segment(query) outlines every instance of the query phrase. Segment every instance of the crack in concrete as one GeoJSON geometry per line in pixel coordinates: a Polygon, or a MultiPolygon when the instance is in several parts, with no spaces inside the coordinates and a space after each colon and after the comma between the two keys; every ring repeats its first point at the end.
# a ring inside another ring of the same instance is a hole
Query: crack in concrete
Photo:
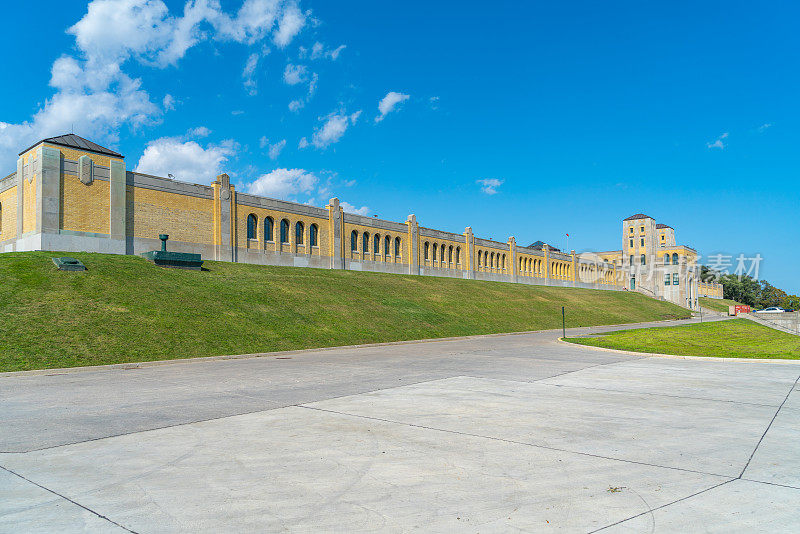
{"type": "MultiPolygon", "coordinates": [[[[796,489],[800,489],[793,486],[784,485],[757,480],[742,478],[754,456],[778,415],[791,394],[797,386],[800,379],[799,375],[790,388],[783,401],[777,408],[767,427],[757,443],[740,474],[736,477],[701,491],[666,504],[605,526],[590,532],[589,534],[595,533],[631,520],[652,512],[689,499],[701,494],[737,480],[745,480],[750,482],[796,489]]],[[[653,528],[655,528],[655,520],[653,520],[653,528]]]]}
{"type": "Polygon", "coordinates": [[[446,429],[376,417],[349,413],[304,405],[298,405],[294,407],[336,414],[348,417],[353,417],[422,429],[452,434],[478,438],[532,447],[601,459],[646,466],[717,477],[735,479],[729,475],[725,475],[684,468],[656,464],[601,455],[520,441],[497,437],[446,429]]]}
{"type": "Polygon", "coordinates": [[[741,479],[749,466],[754,456],[766,435],[783,407],[800,380],[800,374],[790,388],[783,401],[778,407],[775,413],[767,426],[767,427],[755,447],[742,471],[737,478],[741,479]]]}
{"type": "MultiPolygon", "coordinates": [[[[652,514],[653,512],[694,497],[715,489],[736,480],[734,477],[729,480],[727,480],[692,494],[663,505],[652,508],[640,513],[591,531],[587,534],[592,534],[612,527],[647,514],[652,514]]],[[[654,529],[655,527],[655,520],[654,522],[654,529]]]]}
{"type": "Polygon", "coordinates": [[[62,494],[35,482],[32,480],[14,471],[3,466],[0,466],[0,468],[9,473],[54,495],[73,504],[110,523],[132,534],[138,534],[138,533],[118,523],[94,510],[71,499],[62,494]]]}

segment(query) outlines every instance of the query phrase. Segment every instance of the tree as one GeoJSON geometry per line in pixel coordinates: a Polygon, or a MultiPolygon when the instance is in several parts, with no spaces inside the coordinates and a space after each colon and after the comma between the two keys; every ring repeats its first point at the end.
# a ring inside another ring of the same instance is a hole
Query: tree
{"type": "Polygon", "coordinates": [[[765,280],[761,280],[760,283],[760,293],[755,305],[760,308],[764,308],[774,306],[782,306],[788,297],[786,292],[775,287],[765,280]]]}
{"type": "Polygon", "coordinates": [[[747,275],[722,274],[705,266],[701,266],[700,279],[705,282],[715,281],[723,285],[723,298],[736,301],[759,309],[773,306],[777,306],[787,309],[800,309],[800,298],[796,295],[789,295],[784,291],[774,286],[765,280],[757,280],[747,275]]]}

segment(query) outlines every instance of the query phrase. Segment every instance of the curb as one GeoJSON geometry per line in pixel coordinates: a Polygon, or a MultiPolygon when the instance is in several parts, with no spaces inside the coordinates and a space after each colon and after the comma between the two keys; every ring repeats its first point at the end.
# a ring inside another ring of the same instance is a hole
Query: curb
{"type": "Polygon", "coordinates": [[[636,356],[643,358],[657,357],[662,358],[688,360],[696,360],[726,362],[736,361],[739,362],[749,362],[787,364],[800,364],[800,359],[770,358],[743,358],[721,357],[695,356],[654,353],[630,351],[585,345],[565,341],[563,337],[559,337],[557,342],[561,344],[569,345],[573,347],[581,347],[590,350],[607,352],[625,355],[636,356]]]}
{"type": "MultiPolygon", "coordinates": [[[[233,355],[224,355],[188,358],[178,358],[140,362],[108,364],[103,365],[40,369],[18,371],[0,372],[0,379],[8,377],[27,376],[56,375],[93,371],[116,370],[129,370],[167,365],[226,360],[235,360],[298,355],[343,349],[349,349],[392,346],[475,339],[554,332],[560,332],[561,328],[551,329],[475,335],[423,339],[325,347],[233,355]]],[[[573,327],[571,329],[580,328],[619,327],[646,324],[675,323],[681,321],[690,321],[693,317],[688,319],[649,321],[642,323],[627,323],[573,327]]]]}

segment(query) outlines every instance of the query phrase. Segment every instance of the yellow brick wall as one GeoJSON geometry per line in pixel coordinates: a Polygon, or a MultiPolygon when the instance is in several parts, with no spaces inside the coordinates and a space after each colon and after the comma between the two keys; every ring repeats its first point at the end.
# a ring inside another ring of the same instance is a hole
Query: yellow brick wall
{"type": "Polygon", "coordinates": [[[445,239],[439,239],[420,235],[418,241],[420,249],[418,254],[420,266],[447,268],[453,268],[463,270],[467,268],[467,263],[466,258],[467,250],[466,243],[445,239]],[[452,245],[453,249],[453,265],[451,266],[449,262],[449,250],[452,245]],[[427,260],[425,258],[425,243],[429,243],[429,254],[427,260]],[[456,249],[460,249],[460,264],[456,264],[456,249]],[[445,245],[445,259],[442,263],[441,250],[442,245],[445,245]],[[437,246],[436,259],[435,263],[433,260],[433,247],[437,246]]]}
{"type": "Polygon", "coordinates": [[[318,231],[317,245],[312,248],[312,255],[330,257],[330,235],[329,222],[327,218],[304,216],[273,210],[242,205],[237,205],[236,232],[239,247],[271,251],[276,251],[280,245],[280,223],[284,219],[289,220],[289,244],[283,244],[281,251],[286,252],[297,252],[301,254],[306,253],[306,240],[310,237],[310,224],[316,224],[318,231]],[[256,235],[256,240],[247,243],[247,219],[250,214],[255,215],[257,224],[256,235]],[[268,243],[264,242],[264,221],[266,217],[271,217],[273,221],[273,241],[268,243]],[[298,221],[304,224],[304,243],[298,247],[296,243],[295,226],[298,221]]]}
{"type": "MultiPolygon", "coordinates": [[[[83,184],[75,174],[61,174],[61,204],[62,208],[60,226],[63,230],[104,234],[110,234],[110,182],[101,180],[93,180],[89,185],[83,184]]],[[[120,159],[45,143],[44,146],[55,148],[61,152],[62,158],[76,161],[85,154],[97,165],[109,167],[111,161],[123,161],[120,159]]]]}
{"type": "Polygon", "coordinates": [[[531,276],[544,277],[546,271],[546,267],[543,256],[538,256],[526,254],[519,254],[518,252],[517,259],[518,264],[521,262],[522,267],[520,267],[518,273],[524,276],[531,276]]]}
{"type": "Polygon", "coordinates": [[[17,186],[0,193],[0,209],[2,210],[0,214],[0,241],[7,240],[16,237],[17,223],[17,186]]]}
{"type": "Polygon", "coordinates": [[[65,230],[80,232],[86,232],[104,234],[110,234],[110,183],[106,181],[94,180],[88,185],[81,182],[76,175],[62,174],[61,179],[61,220],[60,227],[65,230]]]}
{"type": "MultiPolygon", "coordinates": [[[[346,220],[347,214],[345,214],[345,219],[343,241],[343,245],[344,257],[355,260],[384,261],[391,263],[409,264],[408,249],[408,234],[407,229],[402,232],[389,231],[379,228],[368,226],[349,223],[346,220]],[[383,254],[383,243],[386,235],[391,237],[390,255],[386,259],[383,254]],[[362,242],[364,231],[369,232],[369,241],[366,255],[362,255],[362,242]],[[401,241],[400,254],[400,259],[396,258],[394,254],[394,241],[396,237],[400,237],[401,241]],[[351,235],[354,230],[358,233],[357,246],[357,252],[351,251],[351,235]],[[380,235],[380,254],[373,254],[374,240],[375,233],[380,235]]],[[[420,265],[423,265],[421,255],[420,257],[420,265]]]]}
{"type": "Polygon", "coordinates": [[[206,244],[214,244],[213,227],[213,199],[209,199],[131,186],[127,186],[127,201],[128,219],[133,222],[133,236],[139,238],[150,238],[157,239],[159,234],[168,233],[171,240],[193,243],[206,244]]]}
{"type": "Polygon", "coordinates": [[[476,256],[474,260],[475,270],[479,272],[504,273],[508,274],[512,272],[511,259],[511,254],[509,250],[505,250],[493,247],[475,246],[475,252],[476,256]],[[497,259],[492,263],[492,252],[496,257],[499,253],[501,259],[498,267],[497,259]],[[505,253],[505,266],[503,266],[502,257],[505,253]],[[489,259],[487,265],[486,255],[487,251],[489,259]],[[480,261],[477,260],[480,255],[480,261]]]}
{"type": "Polygon", "coordinates": [[[110,167],[110,161],[124,161],[119,158],[112,158],[108,156],[96,154],[75,149],[72,149],[56,145],[52,145],[45,143],[44,146],[48,146],[59,150],[64,158],[77,162],[80,157],[85,155],[89,156],[93,163],[107,167],[110,167]]]}
{"type": "Polygon", "coordinates": [[[212,229],[213,235],[212,240],[212,244],[217,245],[221,245],[221,237],[218,232],[220,227],[221,202],[219,193],[220,187],[219,183],[215,183],[212,185],[214,192],[214,198],[212,202],[212,229]]]}
{"type": "Polygon", "coordinates": [[[23,234],[34,231],[36,220],[36,192],[37,182],[39,178],[33,171],[33,164],[37,149],[33,149],[22,155],[24,165],[31,165],[29,177],[33,177],[30,180],[26,178],[22,180],[23,192],[23,201],[22,205],[23,215],[23,234]]]}

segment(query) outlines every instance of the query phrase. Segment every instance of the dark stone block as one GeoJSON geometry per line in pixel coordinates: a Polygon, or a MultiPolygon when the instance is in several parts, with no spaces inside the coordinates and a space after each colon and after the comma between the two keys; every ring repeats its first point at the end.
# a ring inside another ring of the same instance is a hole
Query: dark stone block
{"type": "Polygon", "coordinates": [[[167,246],[168,234],[159,234],[159,238],[162,242],[162,247],[161,251],[152,251],[141,254],[146,259],[162,267],[196,270],[202,270],[203,261],[200,254],[171,252],[167,252],[167,246]]]}
{"type": "Polygon", "coordinates": [[[196,270],[202,270],[203,261],[200,254],[172,252],[166,251],[152,251],[141,254],[144,258],[158,265],[163,267],[196,270]]]}
{"type": "Polygon", "coordinates": [[[78,260],[74,258],[68,257],[60,257],[58,258],[52,258],[53,263],[56,265],[59,270],[68,271],[85,271],[86,267],[78,260]]]}

